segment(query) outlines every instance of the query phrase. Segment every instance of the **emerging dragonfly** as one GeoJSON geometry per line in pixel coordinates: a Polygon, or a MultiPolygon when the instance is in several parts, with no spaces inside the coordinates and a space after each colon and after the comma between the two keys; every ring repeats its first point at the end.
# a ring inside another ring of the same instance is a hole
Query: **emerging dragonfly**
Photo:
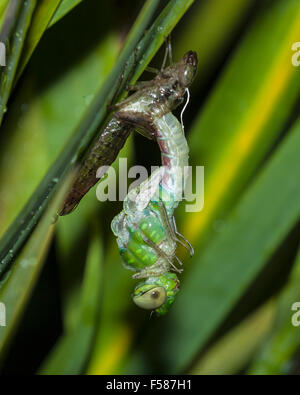
{"type": "Polygon", "coordinates": [[[117,238],[118,246],[126,268],[136,271],[132,278],[145,279],[136,286],[133,295],[133,301],[139,306],[145,309],[155,310],[158,315],[162,315],[166,313],[173,302],[179,290],[179,280],[174,272],[181,272],[174,263],[174,258],[181,264],[175,254],[177,243],[184,244],[193,255],[192,245],[177,231],[173,213],[181,198],[185,180],[184,173],[185,169],[188,164],[188,146],[180,123],[171,111],[181,103],[187,88],[191,83],[195,75],[197,64],[197,56],[195,52],[189,51],[179,62],[161,71],[153,81],[140,82],[133,88],[137,92],[116,106],[115,118],[120,121],[139,129],[146,137],[156,139],[160,148],[163,166],[152,174],[148,180],[129,192],[124,201],[123,211],[112,220],[112,229],[117,238]]]}
{"type": "Polygon", "coordinates": [[[124,201],[124,210],[112,220],[112,230],[116,236],[121,255],[126,267],[137,272],[132,277],[145,279],[135,287],[133,299],[136,304],[145,309],[154,310],[160,315],[165,314],[174,301],[175,296],[179,290],[179,280],[174,272],[181,272],[174,263],[174,258],[181,264],[175,254],[177,243],[183,244],[193,254],[193,248],[184,237],[177,232],[175,220],[173,214],[182,195],[185,168],[188,164],[188,147],[181,125],[171,112],[183,102],[185,94],[194,77],[197,66],[197,54],[189,50],[179,62],[161,70],[152,81],[139,82],[129,90],[136,92],[114,107],[115,111],[111,120],[86,156],[78,171],[76,179],[67,197],[60,215],[65,215],[72,211],[87,192],[104,174],[97,174],[97,169],[105,165],[108,155],[112,163],[129,134],[130,130],[134,129],[150,139],[155,139],[160,147],[162,158],[162,167],[152,174],[148,180],[129,192],[124,201]]]}

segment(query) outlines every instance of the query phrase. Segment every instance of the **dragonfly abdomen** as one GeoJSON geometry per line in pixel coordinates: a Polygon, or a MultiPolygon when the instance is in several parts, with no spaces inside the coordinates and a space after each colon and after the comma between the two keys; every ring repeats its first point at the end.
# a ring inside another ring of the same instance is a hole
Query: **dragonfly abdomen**
{"type": "MultiPolygon", "coordinates": [[[[179,200],[181,200],[186,181],[185,172],[188,165],[188,157],[189,151],[187,142],[180,123],[172,113],[168,113],[153,122],[157,131],[157,141],[161,151],[162,164],[164,168],[161,185],[164,189],[173,195],[169,197],[174,201],[174,210],[176,207],[179,200]]],[[[170,204],[168,206],[169,210],[171,209],[170,204]]]]}

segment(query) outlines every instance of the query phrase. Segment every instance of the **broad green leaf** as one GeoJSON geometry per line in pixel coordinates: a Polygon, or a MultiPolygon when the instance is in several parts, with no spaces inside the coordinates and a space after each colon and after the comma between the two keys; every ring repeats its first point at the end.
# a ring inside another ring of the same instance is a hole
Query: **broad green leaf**
{"type": "Polygon", "coordinates": [[[264,337],[271,327],[273,323],[276,308],[274,300],[265,304],[253,313],[206,351],[194,365],[194,366],[189,372],[190,374],[205,375],[218,375],[239,374],[241,370],[247,365],[261,344],[264,337]]]}
{"type": "Polygon", "coordinates": [[[278,306],[274,322],[270,331],[265,337],[265,341],[256,356],[248,371],[248,374],[281,375],[293,373],[293,359],[299,351],[300,343],[299,318],[293,318],[299,308],[300,296],[299,284],[300,276],[300,252],[295,262],[295,266],[291,274],[288,282],[279,296],[277,304],[278,306]]]}
{"type": "Polygon", "coordinates": [[[99,306],[101,301],[102,275],[103,255],[100,235],[99,232],[95,231],[88,250],[80,298],[76,311],[77,315],[76,324],[73,329],[64,333],[44,363],[40,371],[41,374],[78,374],[82,372],[92,348],[92,342],[94,338],[99,314],[99,306]]]}

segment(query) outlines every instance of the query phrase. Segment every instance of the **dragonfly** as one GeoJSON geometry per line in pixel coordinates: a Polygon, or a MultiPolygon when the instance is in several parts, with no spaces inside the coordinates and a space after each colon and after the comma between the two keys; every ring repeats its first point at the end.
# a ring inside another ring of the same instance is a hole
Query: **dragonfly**
{"type": "Polygon", "coordinates": [[[137,129],[148,138],[156,140],[161,152],[162,166],[151,174],[149,178],[128,193],[124,200],[123,209],[112,221],[112,230],[116,237],[120,253],[125,267],[136,272],[132,277],[136,279],[142,279],[135,288],[132,297],[136,305],[147,310],[155,311],[159,315],[165,315],[173,303],[178,292],[180,283],[177,274],[183,270],[177,267],[174,261],[182,265],[176,254],[177,243],[184,245],[193,256],[193,249],[191,245],[177,230],[174,214],[175,209],[181,200],[186,178],[185,171],[188,165],[188,145],[184,134],[182,125],[170,111],[183,102],[185,94],[195,75],[197,66],[197,56],[195,52],[189,50],[180,61],[161,71],[153,81],[139,82],[133,89],[137,92],[116,106],[115,118],[137,129]]]}
{"type": "Polygon", "coordinates": [[[153,80],[140,82],[127,88],[134,93],[113,107],[113,116],[84,159],[78,170],[76,178],[67,196],[60,215],[66,215],[73,210],[88,191],[104,174],[99,174],[98,169],[107,163],[107,156],[112,163],[132,129],[137,131],[149,139],[156,140],[161,151],[162,167],[153,173],[149,179],[130,191],[124,200],[123,209],[112,221],[112,230],[116,237],[120,253],[125,267],[136,272],[132,278],[143,280],[136,286],[132,296],[134,303],[141,308],[154,311],[159,315],[164,315],[173,303],[179,290],[179,280],[177,276],[182,270],[175,265],[174,260],[181,264],[176,254],[177,243],[182,244],[193,254],[193,249],[189,242],[177,231],[174,212],[181,198],[185,180],[184,174],[188,161],[188,146],[183,131],[182,125],[171,112],[184,102],[184,97],[195,76],[197,65],[197,53],[189,51],[178,61],[165,68],[165,57],[162,68],[153,80]]]}

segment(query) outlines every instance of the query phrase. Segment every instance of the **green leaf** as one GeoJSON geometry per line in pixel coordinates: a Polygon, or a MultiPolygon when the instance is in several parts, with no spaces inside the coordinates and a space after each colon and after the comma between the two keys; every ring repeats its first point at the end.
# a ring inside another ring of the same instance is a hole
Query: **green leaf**
{"type": "Polygon", "coordinates": [[[101,240],[99,232],[94,232],[92,240],[91,240],[86,261],[85,271],[81,290],[80,303],[76,306],[77,314],[76,324],[72,330],[66,332],[59,340],[50,354],[44,362],[40,370],[40,374],[78,374],[82,372],[83,368],[87,361],[92,346],[92,342],[95,335],[97,321],[99,314],[99,307],[101,300],[103,254],[102,249],[101,240]]]}
{"type": "Polygon", "coordinates": [[[52,18],[50,22],[49,27],[50,27],[60,20],[62,18],[76,6],[80,3],[81,3],[82,0],[62,0],[60,4],[52,18]]]}
{"type": "Polygon", "coordinates": [[[4,278],[0,291],[0,301],[6,305],[6,317],[7,325],[0,330],[0,352],[1,358],[3,358],[12,336],[14,333],[35,283],[40,272],[44,258],[51,240],[55,225],[55,220],[58,207],[60,206],[66,190],[71,181],[69,180],[54,197],[52,201],[39,224],[30,237],[25,247],[21,252],[12,269],[4,278]]]}
{"type": "Polygon", "coordinates": [[[261,344],[262,340],[272,325],[275,313],[275,305],[274,301],[269,301],[244,320],[205,352],[195,364],[189,372],[190,374],[207,375],[220,375],[239,374],[243,368],[247,365],[261,344]]]}
{"type": "Polygon", "coordinates": [[[50,1],[40,0],[37,4],[37,6],[33,15],[31,23],[24,43],[24,47],[22,52],[22,56],[18,68],[18,73],[17,80],[30,58],[39,41],[46,30],[61,1],[62,0],[54,0],[50,1]]]}
{"type": "Polygon", "coordinates": [[[12,1],[6,11],[4,24],[2,26],[0,37],[0,41],[6,45],[6,66],[0,68],[0,126],[4,115],[7,109],[6,106],[13,86],[14,80],[17,70],[19,60],[26,36],[36,4],[36,0],[29,1],[23,0],[18,2],[12,1]]]}
{"type": "Polygon", "coordinates": [[[207,82],[208,77],[219,65],[221,59],[228,49],[229,45],[237,31],[243,24],[249,15],[250,7],[253,6],[253,0],[246,0],[242,1],[236,0],[206,0],[196,3],[189,20],[187,19],[184,27],[174,37],[175,59],[180,57],[188,50],[192,49],[198,53],[198,66],[196,78],[191,87],[192,91],[207,82]]]}
{"type": "Polygon", "coordinates": [[[4,18],[6,9],[8,2],[8,0],[3,0],[0,4],[0,27],[2,27],[2,25],[4,18]]]}
{"type": "Polygon", "coordinates": [[[258,352],[248,371],[248,374],[258,374],[279,375],[293,373],[293,359],[298,353],[300,345],[300,335],[299,326],[293,326],[292,317],[297,311],[292,309],[293,305],[300,302],[300,291],[299,287],[300,273],[300,251],[296,260],[295,265],[288,282],[280,294],[277,303],[278,306],[275,318],[270,332],[265,336],[265,340],[261,348],[258,352]]]}

